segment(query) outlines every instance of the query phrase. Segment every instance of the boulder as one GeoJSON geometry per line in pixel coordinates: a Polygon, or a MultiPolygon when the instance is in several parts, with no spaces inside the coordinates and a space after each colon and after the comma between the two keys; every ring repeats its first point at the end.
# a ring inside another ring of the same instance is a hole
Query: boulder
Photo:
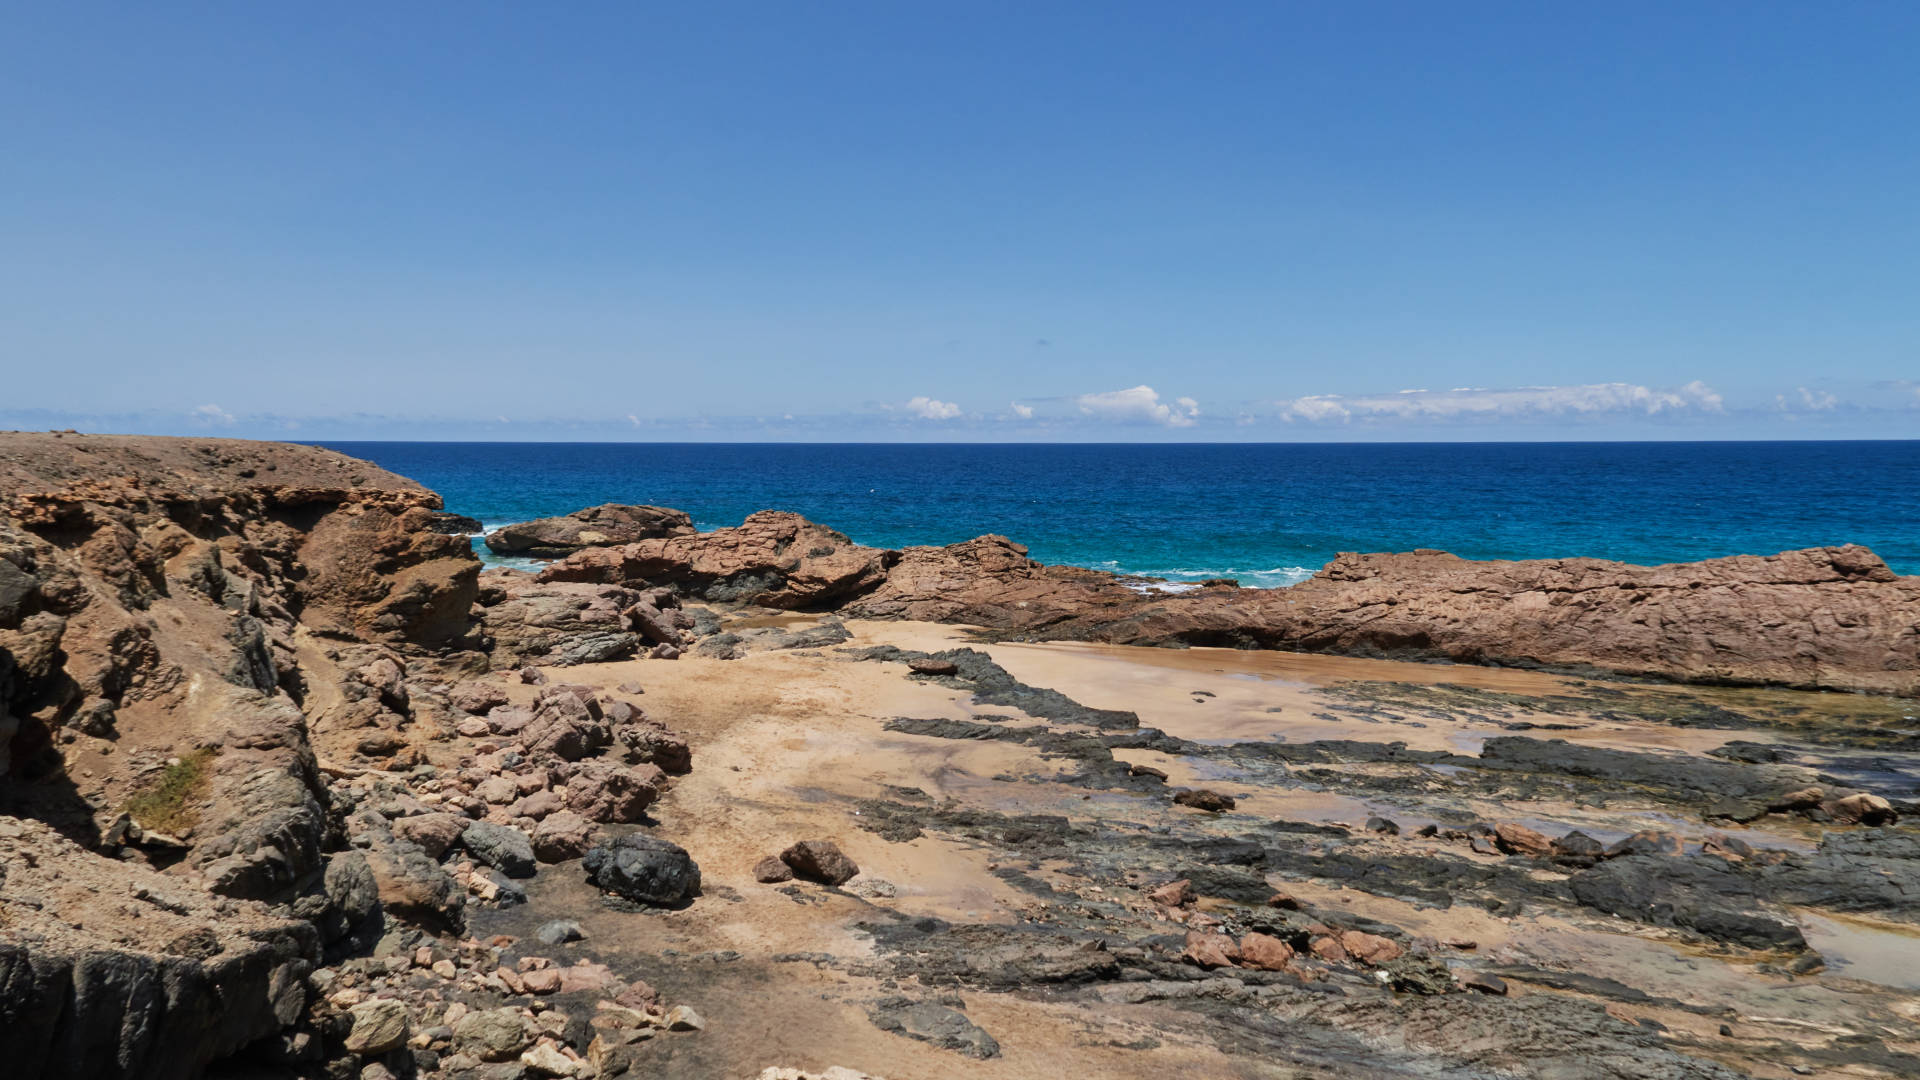
{"type": "Polygon", "coordinates": [[[627,544],[646,539],[694,535],[695,531],[689,516],[680,510],[646,505],[603,504],[561,516],[508,525],[486,535],[483,541],[494,553],[539,558],[561,558],[589,547],[627,544]]]}
{"type": "Polygon", "coordinates": [[[656,801],[665,786],[665,773],[657,767],[650,765],[620,766],[597,762],[582,763],[569,781],[564,799],[565,807],[590,821],[606,823],[631,823],[643,820],[646,808],[656,801]]]}
{"type": "Polygon", "coordinates": [[[1379,966],[1403,956],[1404,949],[1397,943],[1388,938],[1349,929],[1340,935],[1340,942],[1349,957],[1373,966],[1379,966]]]}
{"type": "Polygon", "coordinates": [[[496,707],[509,704],[510,698],[503,687],[495,683],[478,680],[467,680],[455,684],[448,692],[449,703],[454,707],[470,714],[484,716],[496,707]]]}
{"type": "Polygon", "coordinates": [[[1204,968],[1229,967],[1240,959],[1240,949],[1233,939],[1223,934],[1194,931],[1189,931],[1186,935],[1181,959],[1204,968]]]}
{"type": "Polygon", "coordinates": [[[1242,937],[1239,943],[1239,962],[1241,966],[1263,971],[1281,971],[1287,969],[1295,955],[1293,949],[1279,938],[1264,933],[1250,932],[1242,937]]]}
{"type": "Polygon", "coordinates": [[[860,869],[851,859],[844,855],[832,840],[802,840],[792,845],[780,854],[779,859],[790,867],[795,877],[831,886],[838,886],[858,875],[860,869]]]}
{"type": "Polygon", "coordinates": [[[535,856],[540,862],[553,863],[582,857],[591,846],[598,830],[594,823],[571,811],[562,810],[548,815],[542,819],[532,833],[531,842],[535,856]]]}
{"type": "Polygon", "coordinates": [[[541,571],[540,581],[669,585],[682,594],[710,600],[788,609],[813,609],[843,602],[879,586],[898,553],[855,545],[844,535],[788,512],[763,511],[749,516],[739,527],[704,533],[643,540],[620,547],[583,550],[541,571]]]}
{"type": "Polygon", "coordinates": [[[350,1027],[344,1042],[345,1049],[351,1053],[363,1056],[379,1056],[401,1046],[407,1038],[409,1022],[406,1007],[401,1001],[387,998],[377,998],[356,1004],[349,1010],[350,1027]]]}
{"type": "Polygon", "coordinates": [[[392,827],[395,837],[416,844],[429,858],[438,859],[457,842],[470,824],[470,819],[449,813],[437,812],[394,819],[392,827]]]}
{"type": "Polygon", "coordinates": [[[513,878],[524,878],[533,876],[536,870],[535,854],[530,839],[519,829],[486,821],[475,821],[467,826],[461,837],[462,845],[479,860],[513,878]]]}
{"type": "Polygon", "coordinates": [[[701,880],[700,869],[684,848],[641,832],[599,843],[586,854],[584,866],[590,880],[601,889],[639,903],[655,906],[676,906],[689,900],[699,892],[701,880]]]}
{"type": "Polygon", "coordinates": [[[490,1063],[513,1060],[534,1041],[531,1026],[517,1008],[502,1007],[469,1012],[454,1024],[453,1044],[460,1051],[490,1063]]]}

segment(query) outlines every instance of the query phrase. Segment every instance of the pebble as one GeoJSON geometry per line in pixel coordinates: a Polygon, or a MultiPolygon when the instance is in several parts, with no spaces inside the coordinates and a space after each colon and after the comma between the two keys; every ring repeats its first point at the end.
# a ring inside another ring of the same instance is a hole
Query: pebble
{"type": "Polygon", "coordinates": [[[704,1030],[705,1022],[696,1011],[687,1005],[676,1005],[666,1014],[666,1027],[672,1031],[693,1031],[704,1030]]]}

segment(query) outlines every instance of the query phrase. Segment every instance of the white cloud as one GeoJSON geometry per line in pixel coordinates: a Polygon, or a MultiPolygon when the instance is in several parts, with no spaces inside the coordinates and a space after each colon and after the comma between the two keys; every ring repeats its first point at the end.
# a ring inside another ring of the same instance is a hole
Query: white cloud
{"type": "Polygon", "coordinates": [[[1776,407],[1782,411],[1799,412],[1803,411],[1816,412],[1832,411],[1841,404],[1837,396],[1830,392],[1810,389],[1806,387],[1797,387],[1795,393],[1799,401],[1792,400],[1788,395],[1780,394],[1775,396],[1776,407]]]}
{"type": "Polygon", "coordinates": [[[1028,420],[1033,418],[1035,412],[1034,407],[1017,402],[1010,403],[1010,411],[1018,418],[1024,420],[1028,420]]]}
{"type": "Polygon", "coordinates": [[[916,396],[905,403],[906,410],[923,419],[941,421],[952,419],[961,415],[961,409],[957,404],[941,401],[924,396],[916,396]]]}
{"type": "Polygon", "coordinates": [[[235,417],[218,405],[209,403],[193,408],[191,415],[198,421],[204,424],[223,426],[232,426],[236,421],[235,417]]]}
{"type": "Polygon", "coordinates": [[[1158,393],[1149,386],[1141,385],[1129,389],[1081,395],[1073,400],[1083,415],[1118,423],[1148,423],[1174,427],[1192,427],[1200,413],[1197,402],[1189,397],[1178,398],[1170,405],[1161,401],[1158,393]]]}
{"type": "Polygon", "coordinates": [[[1722,396],[1698,380],[1674,389],[1656,389],[1624,382],[1570,386],[1541,386],[1499,389],[1457,388],[1443,391],[1404,390],[1391,394],[1361,395],[1312,395],[1278,402],[1283,420],[1326,423],[1376,419],[1430,421],[1596,415],[1643,415],[1722,412],[1722,396]]]}

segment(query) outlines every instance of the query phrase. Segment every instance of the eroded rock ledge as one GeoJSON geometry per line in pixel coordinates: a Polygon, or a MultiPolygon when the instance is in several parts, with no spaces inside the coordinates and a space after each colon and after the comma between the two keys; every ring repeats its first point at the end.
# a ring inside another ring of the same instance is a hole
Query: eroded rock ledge
{"type": "Polygon", "coordinates": [[[1306,583],[1267,591],[1214,585],[1173,594],[1112,573],[1040,564],[1006,537],[991,535],[944,547],[870,548],[791,513],[761,512],[732,529],[580,551],[542,571],[541,580],[631,587],[666,586],[699,598],[801,610],[836,610],[848,616],[971,624],[1010,638],[1279,649],[1607,672],[1672,680],[1908,694],[1920,691],[1920,578],[1896,576],[1870,549],[1851,545],[1648,567],[1591,559],[1474,562],[1429,549],[1401,554],[1342,554],[1306,583]]]}

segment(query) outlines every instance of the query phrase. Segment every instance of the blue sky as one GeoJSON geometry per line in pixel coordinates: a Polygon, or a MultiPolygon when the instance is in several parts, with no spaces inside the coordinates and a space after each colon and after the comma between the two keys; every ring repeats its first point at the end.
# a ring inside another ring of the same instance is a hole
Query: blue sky
{"type": "Polygon", "coordinates": [[[334,438],[1149,440],[1920,437],[1920,4],[681,4],[0,4],[0,426],[334,438]]]}

